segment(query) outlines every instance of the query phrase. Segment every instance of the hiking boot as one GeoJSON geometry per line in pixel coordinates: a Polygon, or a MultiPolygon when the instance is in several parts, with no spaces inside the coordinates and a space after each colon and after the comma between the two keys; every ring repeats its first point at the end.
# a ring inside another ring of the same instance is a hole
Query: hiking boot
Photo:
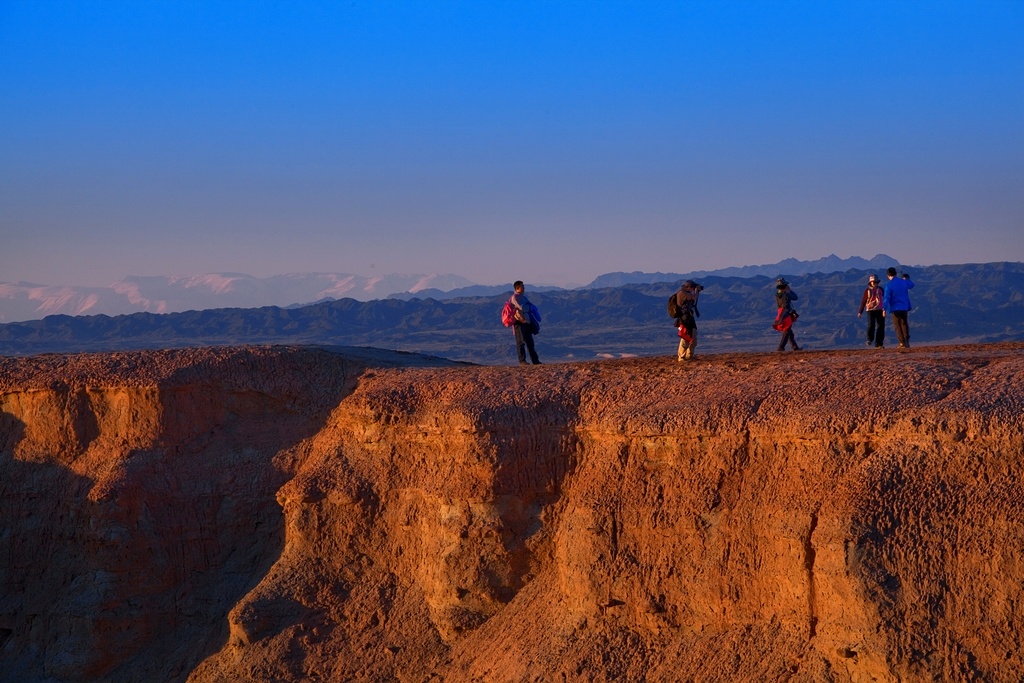
{"type": "Polygon", "coordinates": [[[801,351],[802,349],[803,348],[795,345],[792,348],[793,351],[801,351]]]}

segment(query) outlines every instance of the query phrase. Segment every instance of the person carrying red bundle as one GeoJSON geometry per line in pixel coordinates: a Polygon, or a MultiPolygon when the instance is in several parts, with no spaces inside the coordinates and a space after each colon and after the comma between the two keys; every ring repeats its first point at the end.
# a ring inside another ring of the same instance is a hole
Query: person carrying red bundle
{"type": "Polygon", "coordinates": [[[783,336],[776,351],[783,352],[788,342],[793,351],[799,351],[800,347],[796,343],[792,325],[798,317],[797,313],[792,307],[791,302],[799,299],[798,295],[790,289],[789,283],[781,276],[776,283],[775,301],[778,309],[773,328],[781,332],[783,336]]]}

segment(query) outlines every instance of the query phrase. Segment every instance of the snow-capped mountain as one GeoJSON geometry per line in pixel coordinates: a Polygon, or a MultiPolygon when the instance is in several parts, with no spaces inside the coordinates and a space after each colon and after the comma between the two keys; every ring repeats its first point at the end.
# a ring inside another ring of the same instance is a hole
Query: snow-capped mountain
{"type": "Polygon", "coordinates": [[[213,273],[186,277],[168,276],[127,277],[107,287],[52,286],[22,282],[0,284],[0,323],[40,319],[50,315],[116,315],[140,312],[166,313],[217,308],[252,308],[266,306],[286,306],[347,297],[362,301],[386,298],[391,294],[426,290],[447,291],[473,285],[469,280],[458,275],[392,274],[376,277],[337,273],[288,274],[261,278],[235,273],[213,273]]]}

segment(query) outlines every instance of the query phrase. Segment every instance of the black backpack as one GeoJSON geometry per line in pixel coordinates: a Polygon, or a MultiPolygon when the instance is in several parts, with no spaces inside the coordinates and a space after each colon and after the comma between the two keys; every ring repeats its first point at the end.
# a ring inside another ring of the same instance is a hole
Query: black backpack
{"type": "Polygon", "coordinates": [[[669,316],[689,327],[695,324],[694,315],[700,315],[694,302],[688,299],[684,305],[680,306],[677,299],[678,293],[672,295],[668,300],[667,305],[669,316]]]}
{"type": "Polygon", "coordinates": [[[682,316],[683,312],[679,305],[678,305],[676,292],[669,297],[667,305],[669,318],[679,318],[682,316]]]}

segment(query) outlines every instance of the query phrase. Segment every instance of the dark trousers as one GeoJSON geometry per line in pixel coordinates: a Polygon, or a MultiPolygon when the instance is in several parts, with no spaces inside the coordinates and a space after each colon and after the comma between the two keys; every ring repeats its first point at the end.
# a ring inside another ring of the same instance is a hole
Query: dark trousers
{"type": "Polygon", "coordinates": [[[882,310],[871,310],[866,312],[868,317],[867,336],[868,343],[873,343],[875,347],[881,347],[884,345],[885,331],[885,319],[882,310]]]}
{"type": "Polygon", "coordinates": [[[535,349],[533,336],[530,325],[519,323],[514,323],[514,330],[519,362],[526,363],[526,352],[528,351],[531,360],[533,364],[540,364],[539,358],[535,349]]]}
{"type": "Polygon", "coordinates": [[[893,324],[899,343],[905,347],[909,347],[909,334],[908,311],[895,310],[890,312],[893,320],[893,324]]]}
{"type": "Polygon", "coordinates": [[[795,336],[792,327],[791,327],[784,332],[778,348],[779,351],[783,351],[787,343],[788,342],[793,350],[800,350],[795,340],[795,336]]]}

